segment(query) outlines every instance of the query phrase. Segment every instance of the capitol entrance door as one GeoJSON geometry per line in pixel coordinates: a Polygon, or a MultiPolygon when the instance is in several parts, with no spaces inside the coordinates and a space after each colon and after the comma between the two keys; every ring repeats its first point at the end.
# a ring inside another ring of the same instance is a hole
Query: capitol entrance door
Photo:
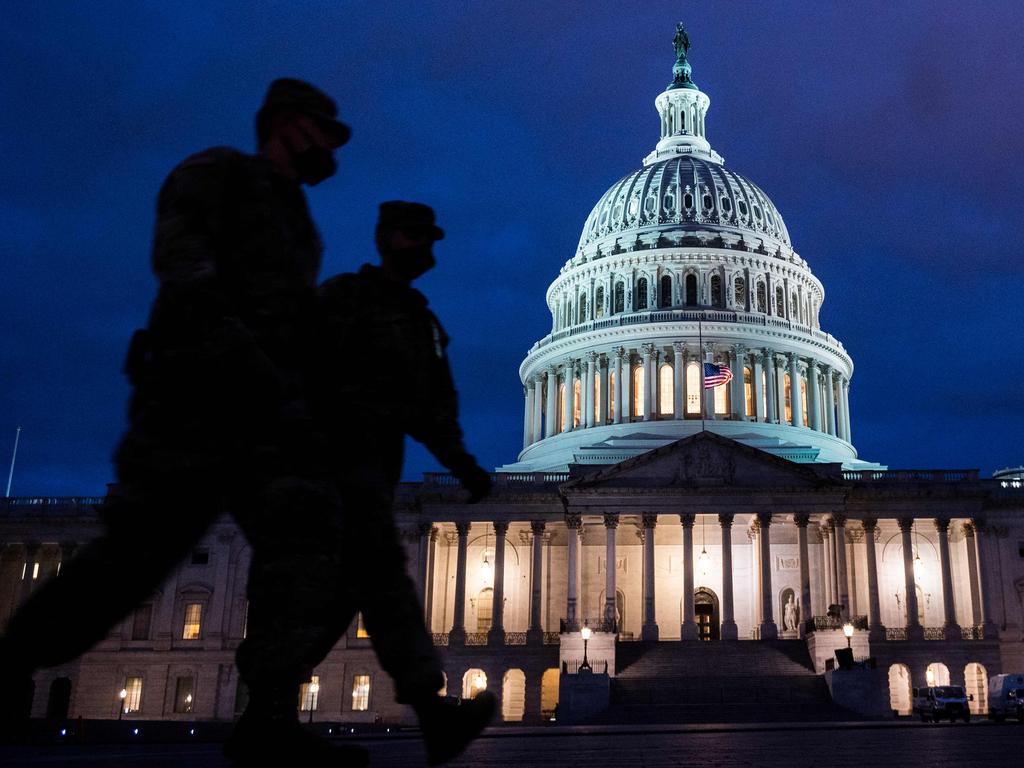
{"type": "Polygon", "coordinates": [[[699,639],[703,641],[720,640],[720,619],[717,596],[710,590],[706,588],[699,588],[695,593],[694,607],[695,613],[694,619],[697,625],[699,639]]]}

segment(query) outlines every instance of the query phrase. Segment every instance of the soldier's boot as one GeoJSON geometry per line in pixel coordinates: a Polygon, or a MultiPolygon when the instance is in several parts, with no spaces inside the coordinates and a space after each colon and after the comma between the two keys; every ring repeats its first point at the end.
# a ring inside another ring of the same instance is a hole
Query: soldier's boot
{"type": "Polygon", "coordinates": [[[440,765],[457,757],[482,731],[493,719],[498,704],[494,694],[488,691],[482,691],[475,698],[457,703],[447,697],[431,696],[412,704],[417,715],[427,750],[428,764],[432,766],[440,765]]]}
{"type": "Polygon", "coordinates": [[[369,764],[369,753],[357,745],[334,745],[302,727],[298,721],[293,702],[288,701],[283,707],[275,707],[272,712],[260,707],[249,706],[240,718],[222,750],[234,768],[299,765],[305,768],[318,768],[322,766],[333,768],[366,768],[369,764]]]}

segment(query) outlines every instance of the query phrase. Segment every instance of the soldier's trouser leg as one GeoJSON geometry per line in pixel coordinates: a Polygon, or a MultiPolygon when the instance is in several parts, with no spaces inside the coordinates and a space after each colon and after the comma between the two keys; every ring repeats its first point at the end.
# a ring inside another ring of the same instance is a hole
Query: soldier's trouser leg
{"type": "MultiPolygon", "coordinates": [[[[211,503],[209,481],[182,471],[172,478],[158,469],[146,478],[130,472],[128,478],[122,477],[121,495],[107,500],[100,512],[108,528],[100,537],[86,544],[70,562],[62,566],[60,575],[47,581],[21,606],[8,625],[3,644],[7,662],[31,670],[69,662],[91,648],[157,588],[171,570],[196,543],[215,517],[219,507],[211,503]]],[[[131,434],[123,442],[118,456],[131,440],[131,434]]]]}
{"type": "Polygon", "coordinates": [[[252,718],[295,719],[299,684],[308,679],[317,660],[313,651],[332,630],[338,620],[332,614],[332,586],[336,581],[343,559],[339,504],[335,487],[330,483],[299,477],[274,479],[257,497],[242,505],[236,504],[234,513],[253,549],[247,588],[249,603],[246,638],[237,651],[236,659],[240,675],[249,688],[250,703],[246,713],[252,718]]]}

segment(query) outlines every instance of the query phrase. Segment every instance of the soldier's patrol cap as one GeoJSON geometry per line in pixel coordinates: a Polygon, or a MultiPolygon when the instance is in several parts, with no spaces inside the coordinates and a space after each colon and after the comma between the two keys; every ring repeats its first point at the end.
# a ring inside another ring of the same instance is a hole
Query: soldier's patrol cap
{"type": "Polygon", "coordinates": [[[262,106],[257,114],[257,135],[261,143],[269,135],[271,117],[281,112],[297,112],[313,118],[337,147],[347,143],[351,135],[350,127],[337,119],[338,112],[336,103],[322,91],[307,82],[292,78],[281,78],[275,80],[270,84],[262,106]]]}
{"type": "Polygon", "coordinates": [[[398,229],[411,234],[429,234],[434,241],[443,239],[445,235],[444,231],[435,225],[435,214],[432,208],[422,203],[402,201],[388,201],[380,204],[379,215],[376,229],[398,229]]]}

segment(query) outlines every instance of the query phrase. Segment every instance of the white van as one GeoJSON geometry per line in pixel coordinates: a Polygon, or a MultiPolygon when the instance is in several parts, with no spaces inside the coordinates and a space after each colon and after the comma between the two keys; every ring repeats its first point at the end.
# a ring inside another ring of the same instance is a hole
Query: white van
{"type": "Polygon", "coordinates": [[[1024,674],[1015,673],[1013,674],[1001,674],[990,677],[988,684],[988,696],[989,718],[999,723],[1008,717],[1014,717],[1024,723],[1024,674]]]}
{"type": "Polygon", "coordinates": [[[922,687],[913,689],[913,712],[919,715],[923,722],[937,722],[943,718],[948,718],[952,722],[959,718],[966,722],[970,722],[971,716],[968,702],[973,699],[973,695],[968,696],[962,686],[947,685],[943,686],[922,687]]]}

